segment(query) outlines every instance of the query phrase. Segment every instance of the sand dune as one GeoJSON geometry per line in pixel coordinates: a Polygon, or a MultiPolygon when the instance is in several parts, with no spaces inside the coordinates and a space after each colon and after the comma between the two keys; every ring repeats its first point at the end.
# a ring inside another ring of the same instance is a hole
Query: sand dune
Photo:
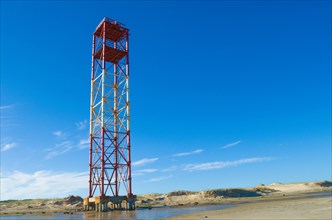
{"type": "Polygon", "coordinates": [[[205,190],[200,192],[184,191],[183,190],[171,192],[167,194],[148,194],[137,197],[139,198],[137,205],[142,207],[153,206],[165,206],[163,205],[174,206],[178,205],[183,206],[188,206],[202,204],[216,203],[233,201],[237,201],[241,198],[254,197],[271,196],[275,197],[303,193],[326,191],[327,190],[332,189],[332,181],[324,181],[320,182],[291,183],[287,184],[279,183],[274,183],[266,186],[262,184],[252,188],[224,189],[205,190]]]}

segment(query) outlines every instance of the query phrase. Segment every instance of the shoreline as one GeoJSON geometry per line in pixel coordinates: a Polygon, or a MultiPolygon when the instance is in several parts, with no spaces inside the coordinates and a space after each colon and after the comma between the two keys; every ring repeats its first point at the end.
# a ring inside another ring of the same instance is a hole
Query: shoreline
{"type": "MultiPolygon", "coordinates": [[[[247,207],[251,207],[257,209],[264,209],[264,205],[268,204],[271,205],[285,204],[289,205],[298,203],[300,201],[307,201],[312,202],[316,200],[321,200],[330,202],[330,209],[332,206],[332,193],[331,189],[327,189],[322,191],[314,191],[298,193],[288,194],[278,194],[256,197],[227,198],[219,201],[202,203],[198,205],[187,205],[179,206],[173,205],[167,206],[145,207],[138,207],[139,210],[149,209],[168,208],[172,209],[175,208],[192,208],[205,206],[224,205],[231,205],[232,207],[225,208],[220,210],[220,209],[205,211],[198,211],[186,214],[171,217],[162,219],[171,219],[175,220],[186,219],[201,219],[206,216],[211,219],[219,219],[218,216],[225,216],[230,219],[242,219],[232,213],[236,212],[240,212],[247,207]]],[[[52,210],[37,209],[31,210],[1,211],[0,216],[29,216],[33,215],[40,216],[46,216],[55,214],[59,214],[72,215],[86,213],[95,213],[95,211],[84,212],[82,209],[54,209],[52,210]]],[[[257,215],[252,218],[257,220],[257,215]]],[[[320,217],[315,219],[325,219],[320,217]]],[[[274,216],[273,219],[279,219],[274,216]]],[[[265,220],[269,218],[264,217],[265,220]]],[[[329,212],[332,212],[331,208],[329,212]]],[[[331,218],[325,218],[330,220],[331,218]]],[[[248,218],[250,219],[250,215],[248,218]]],[[[247,213],[246,214],[247,219],[247,213]]]]}
{"type": "MultiPolygon", "coordinates": [[[[282,206],[282,203],[287,203],[290,205],[304,199],[311,199],[330,193],[328,198],[331,198],[332,186],[332,181],[328,181],[295,183],[274,183],[267,186],[261,184],[255,187],[247,188],[233,188],[206,190],[198,192],[181,190],[172,192],[165,194],[146,194],[138,196],[136,206],[139,210],[165,208],[197,208],[196,212],[201,206],[224,205],[234,205],[238,207],[242,207],[252,204],[259,206],[266,203],[281,203],[276,205],[282,206]]],[[[0,216],[44,215],[55,214],[67,214],[71,215],[83,213],[83,199],[78,196],[71,196],[61,199],[36,199],[14,200],[0,201],[0,216]]],[[[287,207],[285,207],[278,211],[283,212],[283,209],[287,210],[287,207]]],[[[331,205],[324,208],[332,208],[332,199],[331,205]]]]}

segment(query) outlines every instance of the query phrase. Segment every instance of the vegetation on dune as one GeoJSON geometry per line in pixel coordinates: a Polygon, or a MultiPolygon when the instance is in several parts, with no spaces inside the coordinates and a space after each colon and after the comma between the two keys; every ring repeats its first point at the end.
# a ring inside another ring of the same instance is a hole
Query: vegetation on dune
{"type": "Polygon", "coordinates": [[[177,190],[179,191],[168,192],[170,193],[166,194],[167,197],[174,196],[179,196],[192,195],[197,193],[198,192],[189,191],[181,190],[177,190]]]}
{"type": "Polygon", "coordinates": [[[32,210],[51,209],[62,209],[63,207],[71,209],[73,208],[78,209],[79,209],[84,206],[82,206],[83,199],[81,197],[77,196],[68,196],[68,197],[60,199],[34,199],[14,200],[10,200],[0,201],[0,208],[1,210],[10,209],[21,209],[32,210]]]}
{"type": "Polygon", "coordinates": [[[216,189],[214,190],[209,190],[203,191],[203,195],[206,197],[221,197],[225,198],[238,197],[249,197],[260,196],[262,195],[253,190],[239,189],[216,189]]]}
{"type": "Polygon", "coordinates": [[[332,185],[332,181],[325,181],[321,182],[319,182],[315,183],[319,186],[324,187],[331,187],[332,185]]]}

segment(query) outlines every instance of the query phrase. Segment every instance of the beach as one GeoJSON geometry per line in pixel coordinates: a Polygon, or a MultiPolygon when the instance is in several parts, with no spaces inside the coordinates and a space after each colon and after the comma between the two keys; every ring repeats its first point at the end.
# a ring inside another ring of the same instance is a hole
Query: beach
{"type": "Polygon", "coordinates": [[[138,209],[133,212],[110,212],[98,217],[96,212],[82,212],[82,198],[78,196],[71,196],[60,199],[12,200],[4,201],[0,201],[0,216],[11,216],[12,219],[24,219],[24,216],[34,216],[37,218],[47,215],[49,219],[62,219],[69,215],[76,219],[129,219],[133,220],[142,219],[204,219],[321,219],[332,219],[332,181],[322,181],[318,182],[285,183],[273,183],[269,185],[261,184],[255,187],[245,188],[233,188],[206,190],[197,192],[181,190],[170,192],[166,194],[147,194],[138,196],[136,204],[138,209]]]}
{"type": "Polygon", "coordinates": [[[251,201],[247,201],[242,204],[237,204],[235,207],[222,210],[216,210],[192,213],[173,217],[168,219],[176,220],[185,219],[192,219],[190,220],[199,219],[315,219],[319,220],[326,219],[332,219],[332,205],[331,194],[328,196],[316,196],[313,194],[304,194],[302,195],[298,195],[255,199],[251,201]]]}

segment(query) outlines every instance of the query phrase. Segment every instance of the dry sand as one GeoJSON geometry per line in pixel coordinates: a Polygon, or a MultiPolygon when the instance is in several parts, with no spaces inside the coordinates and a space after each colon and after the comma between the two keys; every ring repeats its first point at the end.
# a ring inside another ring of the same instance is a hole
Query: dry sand
{"type": "Polygon", "coordinates": [[[280,199],[269,201],[264,201],[242,204],[235,206],[237,207],[222,210],[218,210],[210,211],[200,212],[178,216],[171,218],[172,220],[179,219],[189,219],[193,220],[198,219],[315,219],[319,220],[328,219],[332,219],[332,202],[331,197],[318,197],[314,198],[302,197],[296,198],[288,198],[280,199]]]}

